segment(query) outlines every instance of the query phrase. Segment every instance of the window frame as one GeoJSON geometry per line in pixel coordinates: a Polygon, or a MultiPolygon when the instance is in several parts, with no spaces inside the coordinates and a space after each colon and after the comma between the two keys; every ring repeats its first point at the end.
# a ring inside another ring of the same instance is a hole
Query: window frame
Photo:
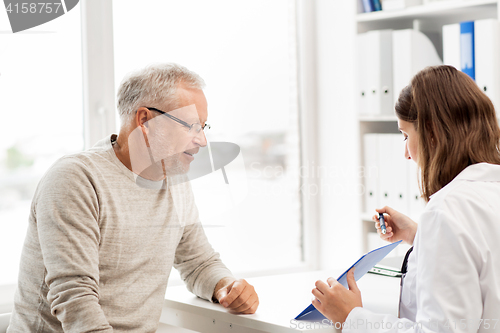
{"type": "Polygon", "coordinates": [[[80,2],[81,9],[82,35],[83,85],[84,138],[85,142],[85,149],[91,148],[96,143],[107,135],[116,131],[115,89],[114,84],[114,58],[112,0],[88,0],[80,2]]]}

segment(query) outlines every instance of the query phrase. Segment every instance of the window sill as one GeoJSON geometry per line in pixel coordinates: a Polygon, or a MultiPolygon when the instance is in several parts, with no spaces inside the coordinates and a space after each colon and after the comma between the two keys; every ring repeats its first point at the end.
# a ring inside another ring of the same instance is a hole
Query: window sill
{"type": "Polygon", "coordinates": [[[0,314],[12,312],[12,310],[14,302],[14,296],[16,288],[16,284],[9,284],[7,285],[0,285],[0,314]]]}

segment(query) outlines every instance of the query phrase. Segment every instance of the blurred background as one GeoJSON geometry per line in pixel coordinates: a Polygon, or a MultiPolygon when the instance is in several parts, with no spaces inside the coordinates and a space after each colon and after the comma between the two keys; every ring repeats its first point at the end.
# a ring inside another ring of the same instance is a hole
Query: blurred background
{"type": "MultiPolygon", "coordinates": [[[[356,12],[356,2],[281,0],[266,1],[200,0],[81,0],[77,6],[58,18],[37,27],[13,34],[5,11],[0,10],[0,113],[2,117],[0,136],[0,313],[11,305],[33,195],[40,178],[58,158],[90,148],[94,143],[119,129],[116,107],[116,92],[123,77],[129,72],[152,63],[176,62],[198,73],[206,82],[210,130],[207,139],[212,142],[233,142],[241,148],[240,156],[227,169],[229,179],[245,179],[246,195],[234,201],[233,189],[225,184],[220,170],[192,182],[201,219],[210,242],[236,276],[246,277],[349,266],[362,253],[359,213],[362,192],[359,188],[358,134],[354,94],[354,19],[356,12]]],[[[169,285],[181,284],[177,273],[173,270],[169,285]]]]}
{"type": "MultiPolygon", "coordinates": [[[[231,171],[247,178],[248,195],[236,206],[228,201],[227,210],[211,200],[219,200],[217,196],[204,195],[198,198],[201,217],[210,240],[229,267],[236,272],[277,269],[302,263],[301,226],[301,209],[297,171],[300,164],[294,3],[287,0],[263,1],[135,1],[121,0],[112,2],[114,70],[114,86],[116,92],[123,77],[130,71],[158,62],[177,62],[200,74],[207,83],[206,94],[209,104],[210,141],[227,141],[239,144],[244,164],[231,171]]],[[[78,152],[85,148],[84,111],[81,7],[79,5],[62,17],[30,30],[13,34],[1,34],[0,110],[5,118],[11,119],[11,125],[3,127],[0,143],[0,252],[2,256],[1,284],[16,283],[17,268],[26,228],[32,196],[39,180],[52,163],[63,155],[78,152]]],[[[9,30],[6,13],[2,12],[2,30],[9,30]]],[[[114,134],[118,133],[119,123],[117,118],[114,134]]],[[[99,126],[95,121],[88,124],[99,126]]]]}

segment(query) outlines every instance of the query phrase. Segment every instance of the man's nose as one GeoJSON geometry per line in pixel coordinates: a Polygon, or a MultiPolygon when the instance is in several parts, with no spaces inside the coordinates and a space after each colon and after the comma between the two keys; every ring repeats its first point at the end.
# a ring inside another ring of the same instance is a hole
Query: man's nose
{"type": "Polygon", "coordinates": [[[202,147],[205,147],[207,144],[207,140],[205,134],[203,130],[200,130],[200,132],[196,134],[194,138],[193,139],[194,143],[202,147]]]}

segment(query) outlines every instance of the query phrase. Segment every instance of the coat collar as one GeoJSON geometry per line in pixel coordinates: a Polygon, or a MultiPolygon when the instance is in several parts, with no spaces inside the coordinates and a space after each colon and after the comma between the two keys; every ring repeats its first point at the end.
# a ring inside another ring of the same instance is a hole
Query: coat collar
{"type": "Polygon", "coordinates": [[[459,179],[463,180],[474,181],[485,181],[496,182],[500,181],[500,165],[486,163],[482,162],[484,163],[479,163],[471,165],[464,169],[455,179],[459,180],[459,179]]]}
{"type": "Polygon", "coordinates": [[[441,189],[436,192],[430,196],[430,200],[436,195],[446,188],[451,184],[459,180],[472,181],[495,182],[500,182],[500,165],[485,163],[484,162],[471,165],[467,167],[463,170],[449,183],[441,189]]]}

